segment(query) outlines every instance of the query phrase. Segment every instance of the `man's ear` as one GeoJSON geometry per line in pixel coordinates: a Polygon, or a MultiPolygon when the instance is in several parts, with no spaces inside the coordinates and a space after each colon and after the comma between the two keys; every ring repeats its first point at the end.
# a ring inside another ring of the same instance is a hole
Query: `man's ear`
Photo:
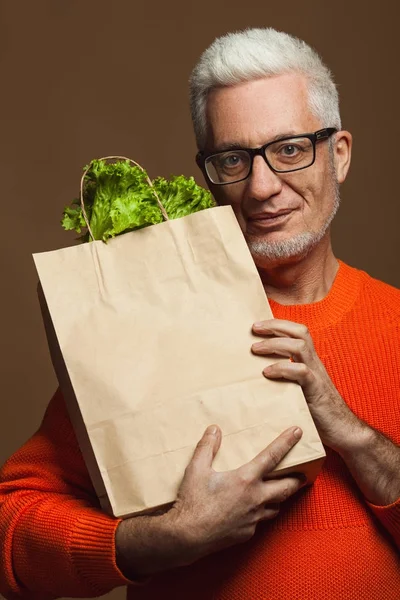
{"type": "Polygon", "coordinates": [[[338,183],[341,184],[345,181],[350,165],[351,161],[352,141],[352,137],[351,133],[345,130],[340,130],[336,135],[334,150],[334,155],[335,169],[338,183]]]}

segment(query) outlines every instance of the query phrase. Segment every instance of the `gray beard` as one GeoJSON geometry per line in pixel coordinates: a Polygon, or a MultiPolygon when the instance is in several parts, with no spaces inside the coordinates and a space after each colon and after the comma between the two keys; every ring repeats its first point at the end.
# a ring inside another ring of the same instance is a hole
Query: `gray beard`
{"type": "Polygon", "coordinates": [[[335,181],[335,202],[332,211],[319,231],[307,231],[294,236],[286,240],[274,242],[270,242],[262,238],[246,236],[246,240],[250,251],[256,264],[261,266],[267,262],[285,259],[298,258],[306,256],[322,240],[329,228],[333,219],[337,212],[340,204],[340,197],[339,186],[335,181]]]}

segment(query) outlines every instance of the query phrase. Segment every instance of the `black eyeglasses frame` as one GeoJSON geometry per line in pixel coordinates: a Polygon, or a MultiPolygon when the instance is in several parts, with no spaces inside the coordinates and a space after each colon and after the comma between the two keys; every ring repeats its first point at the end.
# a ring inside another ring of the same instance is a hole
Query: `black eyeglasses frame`
{"type": "MultiPolygon", "coordinates": [[[[308,168],[314,164],[316,156],[316,142],[323,141],[328,139],[339,130],[336,128],[323,128],[313,133],[309,133],[287,136],[269,142],[258,148],[237,148],[234,150],[244,150],[249,154],[251,162],[248,174],[244,178],[231,182],[213,182],[207,172],[205,164],[206,160],[214,156],[224,153],[224,151],[217,152],[207,153],[199,151],[196,156],[196,162],[206,177],[212,185],[231,185],[245,180],[251,175],[255,156],[262,156],[271,170],[276,173],[290,173],[308,168]],[[285,140],[294,140],[301,138],[307,138],[312,142],[313,148],[313,157],[312,161],[309,165],[288,170],[278,170],[271,166],[266,155],[266,150],[269,146],[285,140]]],[[[227,149],[225,152],[230,152],[227,149]]]]}

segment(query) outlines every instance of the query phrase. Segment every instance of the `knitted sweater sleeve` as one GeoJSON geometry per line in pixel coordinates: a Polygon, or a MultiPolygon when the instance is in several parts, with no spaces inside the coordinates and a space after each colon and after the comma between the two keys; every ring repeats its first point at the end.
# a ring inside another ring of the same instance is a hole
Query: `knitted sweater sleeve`
{"type": "MultiPolygon", "coordinates": [[[[389,424],[389,431],[384,431],[384,434],[388,434],[389,439],[400,448],[400,435],[398,415],[398,408],[400,405],[399,388],[398,384],[399,380],[399,355],[398,351],[400,336],[399,311],[399,291],[380,283],[387,295],[388,289],[391,293],[389,308],[392,310],[385,317],[388,322],[395,320],[395,325],[390,327],[387,337],[387,346],[391,351],[387,361],[391,368],[389,372],[391,378],[392,394],[389,395],[390,407],[394,406],[393,412],[390,413],[389,424]]],[[[400,497],[398,500],[387,506],[379,506],[367,502],[368,506],[386,530],[390,533],[399,549],[400,549],[400,497]]],[[[387,298],[385,302],[389,302],[387,298]]]]}
{"type": "Polygon", "coordinates": [[[41,426],[37,433],[7,461],[0,472],[0,545],[2,556],[0,563],[0,591],[8,600],[45,600],[62,596],[79,597],[95,597],[106,593],[116,587],[130,583],[123,576],[116,565],[114,535],[119,521],[102,513],[76,440],[61,393],[57,391],[50,403],[41,426]]]}
{"type": "Polygon", "coordinates": [[[392,536],[398,548],[400,549],[400,499],[390,505],[386,506],[379,506],[367,503],[372,511],[381,523],[385,528],[392,536]]]}

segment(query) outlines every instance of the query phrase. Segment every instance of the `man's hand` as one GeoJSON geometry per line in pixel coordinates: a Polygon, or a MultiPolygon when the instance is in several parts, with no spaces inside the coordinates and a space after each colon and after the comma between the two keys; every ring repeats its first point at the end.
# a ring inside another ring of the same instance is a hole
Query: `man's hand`
{"type": "Polygon", "coordinates": [[[187,468],[176,501],[171,509],[163,515],[138,517],[125,520],[119,525],[116,535],[117,563],[127,578],[133,579],[191,563],[210,553],[250,539],[253,535],[258,522],[276,517],[279,511],[279,504],[295,493],[305,483],[302,476],[287,476],[280,479],[268,478],[277,465],[298,441],[303,433],[299,428],[293,427],[285,431],[250,462],[235,470],[226,472],[215,472],[211,465],[221,443],[221,433],[218,427],[212,425],[206,431],[197,446],[192,459],[187,468]]]}
{"type": "Polygon", "coordinates": [[[284,320],[272,319],[253,325],[253,332],[266,338],[261,343],[253,344],[252,350],[255,354],[268,356],[277,355],[290,358],[269,365],[263,372],[268,379],[285,379],[300,383],[314,421],[323,442],[340,454],[367,500],[376,505],[388,505],[398,500],[400,496],[400,449],[387,438],[356,417],[339,394],[315,350],[310,334],[304,325],[284,320]]]}
{"type": "Polygon", "coordinates": [[[279,504],[296,492],[304,482],[300,477],[289,477],[268,480],[268,476],[300,438],[302,433],[299,428],[292,428],[284,432],[250,462],[236,470],[225,472],[215,472],[212,468],[212,463],[221,443],[221,431],[213,425],[206,432],[198,444],[192,460],[187,469],[171,515],[177,525],[185,529],[188,543],[197,557],[231,545],[249,540],[253,536],[257,523],[276,517],[279,511],[279,504]]]}
{"type": "Polygon", "coordinates": [[[311,413],[319,433],[324,444],[339,452],[344,451],[357,434],[363,437],[366,426],[352,412],[339,394],[317,354],[310,334],[304,325],[284,320],[272,319],[253,325],[253,332],[257,335],[266,337],[263,341],[253,344],[252,349],[253,353],[260,355],[277,355],[291,359],[277,362],[265,368],[263,372],[266,377],[272,379],[284,379],[300,383],[311,413]]]}

